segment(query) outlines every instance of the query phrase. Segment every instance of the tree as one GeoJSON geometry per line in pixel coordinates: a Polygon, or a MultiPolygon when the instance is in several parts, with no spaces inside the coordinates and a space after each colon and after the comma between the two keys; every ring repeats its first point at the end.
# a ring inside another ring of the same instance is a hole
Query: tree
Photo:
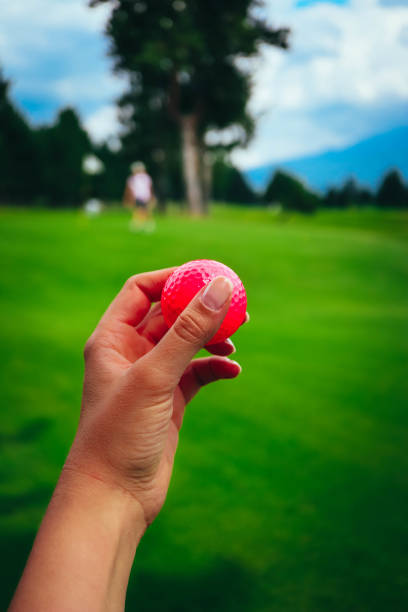
{"type": "Polygon", "coordinates": [[[374,200],[374,195],[369,189],[360,187],[354,178],[350,178],[345,182],[343,186],[339,189],[333,187],[328,190],[324,198],[324,203],[326,207],[333,208],[344,208],[348,206],[355,205],[359,206],[372,204],[374,200]]]}
{"type": "Polygon", "coordinates": [[[391,170],[384,178],[378,190],[377,197],[378,204],[383,207],[397,207],[399,208],[408,206],[408,190],[404,183],[398,170],[391,170]]]}
{"type": "Polygon", "coordinates": [[[61,110],[54,125],[41,128],[37,131],[37,140],[42,169],[42,191],[47,197],[52,205],[56,207],[67,205],[78,205],[86,197],[85,188],[85,178],[82,166],[84,156],[92,151],[91,143],[86,132],[82,127],[78,116],[74,110],[70,108],[61,110]]]}
{"type": "Polygon", "coordinates": [[[256,56],[261,44],[287,48],[288,29],[272,29],[254,14],[254,7],[259,8],[261,2],[249,0],[143,0],[90,0],[91,7],[108,1],[113,5],[106,31],[111,43],[110,53],[114,60],[114,71],[129,75],[130,89],[127,101],[131,108],[130,114],[136,124],[142,120],[142,126],[135,125],[135,133],[143,130],[150,147],[162,149],[167,160],[166,153],[181,145],[183,172],[189,206],[192,213],[202,214],[205,205],[204,168],[205,135],[208,130],[235,126],[238,135],[235,144],[245,144],[252,131],[253,123],[246,108],[250,93],[250,77],[238,68],[238,58],[256,56]],[[167,138],[170,134],[171,144],[162,147],[162,140],[167,138]],[[174,123],[173,134],[169,124],[170,120],[174,123]]]}
{"type": "Polygon", "coordinates": [[[346,204],[341,194],[341,190],[334,187],[330,187],[327,192],[324,198],[323,202],[325,207],[330,208],[343,208],[346,204]]]}
{"type": "Polygon", "coordinates": [[[214,200],[242,204],[254,204],[258,199],[256,195],[250,187],[239,170],[233,166],[227,163],[222,159],[217,159],[213,166],[212,196],[214,200]]]}
{"type": "Polygon", "coordinates": [[[292,176],[281,171],[276,171],[265,192],[263,200],[268,203],[279,203],[285,210],[294,210],[306,213],[312,213],[320,202],[319,197],[315,194],[308,191],[304,185],[298,180],[292,176]]]}
{"type": "Polygon", "coordinates": [[[39,190],[40,165],[37,153],[34,134],[30,126],[12,103],[9,97],[9,91],[10,83],[3,78],[0,71],[0,201],[10,203],[26,203],[38,196],[39,190]]]}

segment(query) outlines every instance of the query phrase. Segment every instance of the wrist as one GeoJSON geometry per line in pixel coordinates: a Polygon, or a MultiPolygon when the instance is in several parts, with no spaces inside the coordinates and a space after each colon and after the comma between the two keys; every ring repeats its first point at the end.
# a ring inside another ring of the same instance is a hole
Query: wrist
{"type": "Polygon", "coordinates": [[[102,479],[98,476],[87,472],[74,465],[65,465],[61,473],[53,498],[56,502],[60,500],[84,509],[92,515],[99,516],[108,530],[111,529],[119,534],[124,533],[129,539],[129,544],[136,548],[147,527],[143,508],[136,498],[128,491],[116,484],[102,479]]]}

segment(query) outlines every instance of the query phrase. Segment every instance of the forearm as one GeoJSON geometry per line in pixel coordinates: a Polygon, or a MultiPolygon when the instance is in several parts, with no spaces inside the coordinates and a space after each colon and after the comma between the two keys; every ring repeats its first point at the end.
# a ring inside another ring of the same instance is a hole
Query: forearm
{"type": "Polygon", "coordinates": [[[30,610],[69,612],[84,610],[89,612],[117,610],[124,609],[127,585],[137,545],[145,529],[144,515],[140,506],[133,497],[124,491],[111,487],[92,477],[68,470],[64,470],[50,503],[37,536],[27,565],[10,608],[10,612],[23,612],[30,610]]]}

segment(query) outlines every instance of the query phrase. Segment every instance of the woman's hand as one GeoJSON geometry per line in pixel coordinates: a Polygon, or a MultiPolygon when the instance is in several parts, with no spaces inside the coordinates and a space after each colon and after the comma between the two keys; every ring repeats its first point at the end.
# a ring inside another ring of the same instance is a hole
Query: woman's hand
{"type": "Polygon", "coordinates": [[[164,503],[170,479],[185,407],[202,386],[223,378],[235,378],[240,372],[240,365],[224,357],[235,350],[230,340],[211,348],[217,355],[191,361],[198,350],[204,347],[220,326],[229,306],[232,289],[231,281],[223,277],[217,277],[195,297],[169,331],[162,316],[159,302],[163,285],[173,269],[165,269],[131,277],[106,312],[85,347],[85,375],[82,407],[78,430],[64,469],[75,471],[127,492],[141,505],[146,525],[152,522],[164,503]]]}
{"type": "Polygon", "coordinates": [[[172,269],[138,275],[130,278],[103,317],[86,345],[85,352],[86,365],[82,408],[78,430],[62,473],[43,520],[10,608],[14,612],[41,610],[45,612],[83,610],[94,612],[124,610],[129,575],[138,543],[146,527],[157,516],[166,496],[185,407],[201,386],[222,378],[233,378],[239,374],[240,366],[224,357],[235,350],[230,340],[210,348],[219,355],[191,361],[196,352],[203,347],[218,329],[229,307],[232,287],[230,280],[218,277],[196,296],[168,331],[158,303],[163,286],[172,269]]]}

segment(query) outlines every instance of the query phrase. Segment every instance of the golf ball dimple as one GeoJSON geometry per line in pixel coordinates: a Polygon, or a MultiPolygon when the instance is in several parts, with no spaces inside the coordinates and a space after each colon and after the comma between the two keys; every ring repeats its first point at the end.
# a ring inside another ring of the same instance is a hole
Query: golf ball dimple
{"type": "Polygon", "coordinates": [[[196,294],[213,279],[218,276],[224,276],[231,280],[233,287],[233,291],[229,309],[219,329],[208,344],[215,344],[223,341],[231,336],[240,326],[244,321],[247,305],[247,299],[245,289],[238,275],[229,267],[217,261],[202,259],[188,262],[177,268],[168,278],[161,295],[161,308],[166,324],[170,327],[196,294]]]}

